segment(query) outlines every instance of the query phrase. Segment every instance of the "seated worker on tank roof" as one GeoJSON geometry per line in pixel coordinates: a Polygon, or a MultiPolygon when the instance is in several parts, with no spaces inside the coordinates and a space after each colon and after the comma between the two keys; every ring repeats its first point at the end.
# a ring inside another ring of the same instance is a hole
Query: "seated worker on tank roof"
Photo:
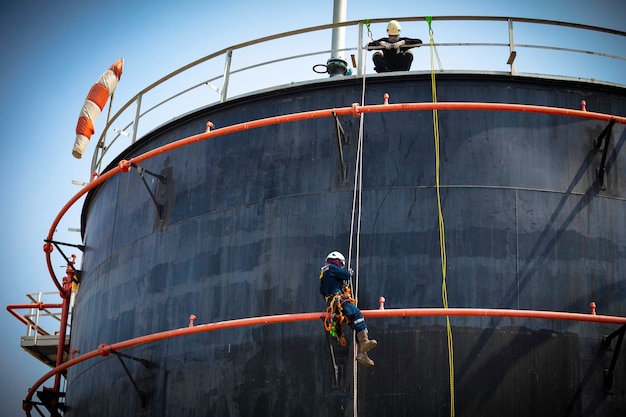
{"type": "Polygon", "coordinates": [[[413,55],[410,49],[414,47],[419,47],[423,42],[419,39],[400,37],[401,27],[398,21],[392,19],[387,26],[387,31],[388,37],[382,38],[368,44],[367,50],[377,49],[373,56],[374,69],[377,73],[397,71],[409,71],[413,60],[413,55]],[[380,51],[381,47],[385,48],[380,51]]]}
{"type": "Polygon", "coordinates": [[[321,269],[319,277],[320,281],[320,292],[329,306],[335,297],[337,297],[349,325],[356,333],[359,348],[356,360],[362,365],[367,366],[373,366],[375,362],[368,357],[367,352],[377,346],[377,340],[368,340],[368,332],[364,317],[361,312],[354,303],[349,290],[349,281],[352,275],[352,270],[345,269],[345,257],[339,252],[333,251],[326,257],[326,261],[321,269]]]}

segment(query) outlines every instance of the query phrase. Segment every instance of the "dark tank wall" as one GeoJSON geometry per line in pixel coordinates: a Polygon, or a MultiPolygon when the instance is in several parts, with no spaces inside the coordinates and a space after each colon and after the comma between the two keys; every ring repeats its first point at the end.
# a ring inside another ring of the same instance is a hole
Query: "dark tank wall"
{"type": "MultiPolygon", "coordinates": [[[[115,177],[89,195],[82,215],[86,249],[72,327],[72,348],[82,352],[133,337],[186,326],[192,313],[198,324],[261,315],[322,311],[325,305],[318,291],[318,272],[328,251],[348,251],[359,118],[338,117],[347,137],[342,147],[348,175],[341,173],[335,121],[330,117],[250,130],[197,143],[142,162],[141,167],[166,177],[165,183],[144,174],[163,211],[160,215],[136,170],[115,177]]],[[[506,308],[588,312],[589,302],[596,301],[599,314],[626,315],[626,223],[625,127],[615,124],[609,145],[604,188],[596,180],[602,154],[593,145],[607,123],[528,113],[472,111],[440,111],[442,207],[446,231],[447,285],[450,307],[506,308]]],[[[121,363],[112,355],[70,368],[67,389],[68,416],[208,416],[344,416],[353,414],[353,372],[351,349],[334,346],[340,371],[338,384],[333,379],[327,341],[321,322],[305,322],[229,330],[172,339],[130,349],[124,353],[151,360],[152,368],[125,359],[131,376],[147,397],[143,405],[121,363]]],[[[618,357],[613,393],[605,393],[603,376],[613,353],[601,347],[601,338],[618,327],[586,323],[483,318],[451,318],[454,341],[455,407],[458,415],[507,416],[541,415],[548,409],[553,416],[616,416],[626,408],[626,360],[618,357]]],[[[361,309],[377,309],[380,295],[386,297],[386,308],[440,307],[442,277],[435,183],[435,160],[432,114],[426,111],[366,114],[364,124],[362,223],[360,238],[358,297],[361,309]]],[[[445,320],[441,318],[368,319],[370,333],[380,344],[371,354],[377,366],[357,371],[358,414],[362,416],[394,416],[417,412],[431,416],[450,416],[448,355],[445,320]]],[[[267,93],[208,108],[163,127],[142,140],[125,158],[205,130],[207,120],[219,127],[275,115],[351,105],[361,98],[361,80],[346,78],[267,93]]],[[[534,104],[577,109],[584,98],[590,111],[626,115],[626,93],[620,88],[580,83],[479,75],[438,76],[438,100],[534,104]]],[[[431,101],[429,76],[406,75],[367,78],[366,104],[380,104],[387,92],[391,103],[431,101]]]]}

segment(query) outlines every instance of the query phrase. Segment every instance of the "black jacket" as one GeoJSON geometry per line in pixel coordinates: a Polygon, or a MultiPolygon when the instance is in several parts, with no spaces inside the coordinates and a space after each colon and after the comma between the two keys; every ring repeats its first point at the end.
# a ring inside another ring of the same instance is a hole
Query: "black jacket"
{"type": "MultiPolygon", "coordinates": [[[[404,40],[404,45],[400,46],[399,51],[403,52],[414,47],[418,47],[422,45],[422,40],[415,38],[401,37],[393,43],[389,37],[385,37],[372,42],[367,45],[367,50],[376,49],[380,49],[381,43],[382,42],[393,44],[404,40]]],[[[396,54],[397,49],[393,48],[389,49],[382,48],[384,55],[391,54],[396,54]]]]}
{"type": "Polygon", "coordinates": [[[341,268],[333,264],[327,263],[320,269],[320,292],[324,297],[343,292],[343,287],[348,284],[351,276],[350,272],[344,268],[341,268]]]}

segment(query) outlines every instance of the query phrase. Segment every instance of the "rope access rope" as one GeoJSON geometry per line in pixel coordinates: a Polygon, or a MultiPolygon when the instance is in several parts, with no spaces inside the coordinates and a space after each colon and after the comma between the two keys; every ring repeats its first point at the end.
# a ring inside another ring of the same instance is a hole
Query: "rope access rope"
{"type": "MultiPolygon", "coordinates": [[[[447,263],[445,237],[445,229],[441,202],[440,183],[440,145],[439,128],[438,111],[436,108],[432,110],[433,114],[433,123],[435,152],[436,188],[439,231],[440,249],[442,273],[442,288],[441,288],[443,307],[448,309],[448,299],[446,283],[447,277],[447,263]]],[[[449,316],[446,316],[447,341],[449,369],[450,407],[450,416],[455,417],[454,364],[453,341],[450,320],[449,316]]],[[[432,97],[433,103],[437,102],[434,59],[436,55],[440,70],[442,70],[441,63],[434,42],[432,26],[432,17],[428,16],[426,18],[429,27],[430,49],[431,73],[432,97]]]]}
{"type": "MultiPolygon", "coordinates": [[[[362,204],[362,157],[364,122],[364,114],[361,112],[359,122],[359,132],[355,167],[354,186],[352,207],[348,261],[348,267],[352,256],[352,247],[354,236],[355,213],[357,212],[357,199],[358,201],[358,216],[356,222],[356,248],[355,263],[356,271],[354,288],[352,288],[352,279],[350,282],[350,288],[354,297],[355,306],[358,304],[358,289],[360,264],[359,266],[360,246],[361,210],[362,204]]],[[[353,417],[358,417],[357,404],[358,368],[356,364],[357,351],[356,336],[354,331],[352,339],[353,356],[353,417]]],[[[365,55],[363,60],[361,105],[365,105],[366,72],[368,55],[365,47],[365,55]]],[[[364,20],[368,33],[368,40],[372,41],[372,34],[368,20],[364,20]]]]}

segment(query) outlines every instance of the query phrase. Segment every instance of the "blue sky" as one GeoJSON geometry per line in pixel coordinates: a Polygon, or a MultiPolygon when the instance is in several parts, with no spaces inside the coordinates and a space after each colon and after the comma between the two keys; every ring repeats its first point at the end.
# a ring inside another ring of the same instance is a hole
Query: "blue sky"
{"type": "MultiPolygon", "coordinates": [[[[17,2],[4,2],[0,8],[2,91],[0,102],[0,180],[3,193],[9,197],[2,206],[0,229],[2,238],[1,263],[7,268],[1,278],[4,289],[0,293],[0,305],[27,303],[26,292],[55,291],[47,271],[42,245],[53,220],[61,208],[79,189],[71,180],[88,181],[93,144],[87,149],[87,157],[77,161],[71,155],[78,113],[92,84],[118,58],[125,57],[125,68],[116,94],[114,109],[152,82],[189,62],[230,45],[268,35],[332,22],[332,1],[300,2],[277,0],[266,2],[231,0],[227,2],[185,0],[158,2],[133,0],[98,2],[73,0],[63,2],[34,0],[17,2]]],[[[348,1],[347,20],[412,16],[507,16],[558,20],[626,30],[626,3],[622,0],[546,0],[507,1],[467,0],[405,1],[383,2],[367,0],[348,1]]],[[[6,311],[0,315],[3,336],[0,340],[0,366],[5,379],[0,395],[0,413],[6,417],[23,416],[21,402],[30,386],[48,370],[20,348],[20,338],[25,332],[24,327],[6,311]]],[[[80,227],[80,209],[78,205],[60,224],[55,239],[79,244],[80,234],[66,230],[80,227]]],[[[434,26],[438,42],[463,32],[464,27],[434,26]]],[[[427,26],[404,26],[403,34],[428,41],[427,26]]],[[[63,260],[56,256],[57,276],[64,275],[63,260]]],[[[626,55],[624,42],[609,47],[618,49],[612,53],[626,55]]],[[[468,37],[480,35],[481,30],[473,28],[467,32],[468,37]]],[[[594,73],[597,67],[584,68],[591,76],[603,77],[594,73]]],[[[604,70],[626,73],[623,66],[604,70]]],[[[583,45],[589,39],[572,39],[576,45],[583,45]]],[[[383,27],[373,37],[384,37],[383,27]]],[[[331,47],[329,41],[319,49],[331,47]]],[[[580,63],[574,60],[571,66],[575,68],[580,63]]],[[[101,119],[96,128],[104,126],[101,119]]]]}

